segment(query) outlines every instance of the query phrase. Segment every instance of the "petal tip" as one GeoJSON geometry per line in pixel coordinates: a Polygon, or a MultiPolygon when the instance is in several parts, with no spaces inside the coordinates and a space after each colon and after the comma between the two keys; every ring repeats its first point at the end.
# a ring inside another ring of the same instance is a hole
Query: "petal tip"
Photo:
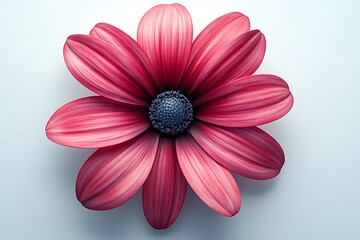
{"type": "Polygon", "coordinates": [[[48,138],[48,136],[51,132],[51,117],[48,122],[46,124],[45,128],[45,132],[47,136],[48,138]]]}
{"type": "Polygon", "coordinates": [[[99,207],[99,206],[91,204],[91,202],[87,201],[80,201],[78,198],[78,200],[81,204],[81,205],[87,209],[97,211],[101,211],[108,210],[110,209],[104,209],[99,207]]]}
{"type": "Polygon", "coordinates": [[[156,230],[163,230],[169,228],[172,224],[173,223],[167,224],[162,224],[154,223],[150,221],[147,219],[147,220],[151,227],[155,229],[156,230]]]}
{"type": "Polygon", "coordinates": [[[264,33],[262,33],[259,29],[256,29],[249,31],[253,34],[248,35],[251,37],[255,38],[254,41],[258,43],[264,43],[262,44],[266,43],[266,39],[264,33]]]}
{"type": "Polygon", "coordinates": [[[113,27],[113,26],[107,23],[101,22],[98,23],[91,29],[89,35],[91,36],[95,36],[96,38],[99,34],[99,32],[103,31],[107,28],[109,28],[113,27]]]}
{"type": "Polygon", "coordinates": [[[237,209],[236,207],[232,212],[231,211],[229,217],[232,217],[236,215],[240,210],[240,205],[237,209]]]}
{"type": "Polygon", "coordinates": [[[240,194],[238,199],[233,199],[232,201],[232,205],[230,205],[226,208],[225,208],[221,211],[217,212],[224,216],[228,217],[232,217],[236,215],[240,210],[241,206],[241,199],[240,194]]]}
{"type": "Polygon", "coordinates": [[[79,41],[79,40],[85,36],[87,35],[79,34],[71,34],[73,35],[69,35],[66,40],[65,43],[65,45],[72,44],[75,42],[79,41]]]}

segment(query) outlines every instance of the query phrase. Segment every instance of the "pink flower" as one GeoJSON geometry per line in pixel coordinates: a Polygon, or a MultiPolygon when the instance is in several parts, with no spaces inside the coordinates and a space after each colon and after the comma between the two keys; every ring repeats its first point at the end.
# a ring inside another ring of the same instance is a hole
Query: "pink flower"
{"type": "Polygon", "coordinates": [[[105,210],[117,207],[127,201],[142,187],[143,208],[146,219],[156,229],[167,228],[175,221],[183,205],[187,183],[210,208],[225,216],[232,216],[240,210],[241,200],[239,189],[230,171],[252,179],[269,179],[278,175],[284,163],[284,154],[282,148],[272,137],[256,126],[274,121],[285,115],[293,106],[293,97],[286,82],[277,76],[264,74],[252,75],[262,62],[265,51],[265,36],[258,30],[250,30],[249,18],[238,12],[228,13],[211,22],[192,43],[193,35],[192,22],[188,11],[180,4],[154,6],[144,15],[138,27],[137,42],[116,27],[103,23],[97,24],[88,35],[72,35],[68,37],[63,50],[65,61],[69,70],[78,81],[98,95],[75,100],[58,109],[50,119],[46,127],[46,133],[49,139],[59,144],[80,148],[98,148],[83,165],[77,177],[76,194],[79,201],[88,209],[105,210]]]}

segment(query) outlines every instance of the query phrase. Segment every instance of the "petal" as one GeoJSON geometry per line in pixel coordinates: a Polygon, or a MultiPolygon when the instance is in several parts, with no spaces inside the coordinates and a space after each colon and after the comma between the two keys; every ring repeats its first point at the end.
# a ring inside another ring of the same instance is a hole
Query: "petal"
{"type": "Polygon", "coordinates": [[[201,73],[206,74],[205,64],[209,61],[216,55],[218,50],[227,45],[236,38],[250,30],[250,23],[248,17],[238,12],[231,12],[216,19],[200,32],[200,33],[196,38],[193,44],[186,73],[180,85],[181,90],[188,94],[194,90],[190,90],[199,83],[194,82],[195,80],[200,81],[207,81],[204,77],[197,79],[192,77],[201,74],[201,73]]]}
{"type": "Polygon", "coordinates": [[[114,208],[124,203],[128,200],[140,189],[147,177],[150,171],[154,161],[158,144],[159,135],[149,130],[149,131],[133,139],[121,144],[105,148],[101,148],[92,155],[90,157],[81,168],[77,178],[76,187],[76,194],[79,201],[87,208],[97,210],[105,210],[114,208]]]}
{"type": "Polygon", "coordinates": [[[150,98],[142,84],[148,76],[144,71],[141,64],[137,60],[137,56],[131,55],[129,51],[120,52],[106,42],[94,37],[83,35],[72,35],[68,37],[63,50],[65,62],[69,70],[76,79],[86,87],[96,93],[105,97],[119,102],[143,106],[147,106],[150,98]]]}
{"type": "Polygon", "coordinates": [[[46,128],[46,133],[48,138],[56,143],[72,147],[85,148],[96,148],[118,144],[128,140],[142,133],[150,126],[145,113],[143,109],[138,109],[134,106],[127,105],[118,103],[99,96],[93,96],[80,99],[70,102],[59,109],[54,113],[48,122],[46,128]]]}
{"type": "Polygon", "coordinates": [[[278,175],[284,163],[285,158],[283,150],[277,141],[265,132],[257,127],[243,128],[230,128],[220,127],[200,122],[195,122],[190,129],[190,133],[203,150],[221,165],[231,171],[243,176],[255,179],[269,179],[278,175]]]}
{"type": "Polygon", "coordinates": [[[159,142],[159,146],[153,167],[147,179],[144,184],[142,193],[144,214],[148,222],[156,229],[162,229],[170,227],[176,219],[180,212],[184,201],[186,190],[186,181],[179,166],[176,154],[175,143],[173,139],[162,137],[159,142]]]}
{"type": "Polygon", "coordinates": [[[137,36],[138,42],[148,55],[152,63],[156,73],[156,83],[159,90],[162,91],[170,89],[176,89],[182,76],[187,63],[191,48],[193,32],[192,21],[189,13],[186,8],[179,4],[161,4],[152,8],[144,15],[139,24],[137,36]]]}
{"type": "Polygon", "coordinates": [[[99,23],[90,31],[90,36],[96,37],[105,41],[115,48],[122,56],[132,56],[128,58],[132,63],[133,66],[138,66],[137,72],[138,71],[141,73],[142,77],[138,79],[140,84],[146,90],[148,94],[152,96],[156,96],[156,91],[153,77],[155,76],[151,67],[150,61],[146,54],[136,41],[128,35],[119,29],[109,24],[103,23],[99,23]]]}
{"type": "Polygon", "coordinates": [[[200,106],[197,113],[196,117],[201,120],[217,125],[231,127],[244,127],[255,126],[271,122],[282,117],[292,108],[293,102],[293,97],[286,82],[282,79],[276,76],[263,74],[264,75],[256,75],[243,78],[235,79],[220,87],[215,91],[210,91],[194,101],[194,106],[200,106]]]}
{"type": "Polygon", "coordinates": [[[233,216],[239,211],[241,203],[240,193],[237,185],[231,173],[213,160],[195,141],[189,134],[176,138],[176,147],[177,155],[181,169],[185,177],[189,184],[198,196],[211,208],[221,214],[227,216],[233,216]]]}
{"type": "MultiPolygon", "coordinates": [[[[228,36],[233,32],[227,34],[222,38],[213,38],[212,42],[205,43],[206,41],[202,38],[208,38],[208,29],[203,33],[194,41],[194,47],[191,53],[188,67],[185,72],[183,80],[180,85],[180,89],[190,96],[195,96],[213,89],[225,83],[234,78],[242,77],[250,75],[254,73],[260,65],[264,57],[266,44],[264,35],[258,30],[251,31],[238,35],[234,38],[228,36]],[[197,43],[197,41],[201,41],[201,43],[197,43]]],[[[223,21],[217,24],[223,24],[223,21]]]]}

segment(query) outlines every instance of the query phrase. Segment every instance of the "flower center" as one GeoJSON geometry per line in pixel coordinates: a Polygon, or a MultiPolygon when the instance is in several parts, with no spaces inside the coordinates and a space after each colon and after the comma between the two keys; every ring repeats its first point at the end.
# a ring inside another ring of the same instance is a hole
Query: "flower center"
{"type": "Polygon", "coordinates": [[[156,98],[153,100],[149,109],[149,118],[151,123],[154,128],[158,129],[161,133],[174,135],[185,131],[193,119],[193,108],[189,100],[183,95],[176,91],[171,90],[158,94],[156,98]]]}

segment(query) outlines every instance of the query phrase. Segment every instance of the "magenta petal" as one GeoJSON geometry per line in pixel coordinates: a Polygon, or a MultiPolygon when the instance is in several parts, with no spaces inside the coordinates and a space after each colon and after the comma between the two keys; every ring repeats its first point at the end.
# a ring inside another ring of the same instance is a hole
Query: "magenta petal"
{"type": "Polygon", "coordinates": [[[231,127],[244,127],[255,126],[271,122],[280,118],[286,114],[292,107],[293,103],[293,97],[286,82],[282,79],[276,76],[263,74],[246,77],[233,80],[213,91],[210,91],[200,97],[193,102],[194,106],[200,106],[197,113],[196,117],[201,120],[217,125],[231,127]]]}
{"type": "Polygon", "coordinates": [[[243,176],[255,179],[269,179],[278,175],[284,163],[285,157],[282,149],[278,142],[268,134],[262,130],[256,127],[244,128],[232,128],[220,127],[200,122],[195,122],[190,129],[191,134],[204,151],[220,164],[229,170],[243,176]]]}
{"type": "Polygon", "coordinates": [[[194,41],[192,50],[190,56],[189,63],[180,86],[181,90],[186,92],[189,95],[195,96],[214,88],[234,78],[250,75],[255,72],[261,63],[265,52],[265,36],[258,30],[248,31],[250,25],[247,17],[239,13],[230,13],[219,18],[208,25],[199,35],[194,41]]]}
{"type": "Polygon", "coordinates": [[[157,229],[163,229],[171,226],[178,216],[182,207],[184,201],[186,190],[186,181],[179,166],[176,154],[175,143],[172,139],[164,137],[160,138],[159,145],[154,164],[148,177],[143,186],[142,199],[143,207],[145,216],[150,225],[157,229]]]}
{"type": "Polygon", "coordinates": [[[185,69],[191,49],[193,32],[191,18],[186,8],[179,4],[169,4],[171,5],[162,4],[152,8],[144,15],[139,24],[137,36],[139,45],[143,48],[150,58],[156,73],[156,83],[159,90],[160,91],[171,89],[176,89],[179,83],[185,69]]]}
{"type": "Polygon", "coordinates": [[[213,89],[225,83],[234,78],[242,77],[250,75],[254,73],[260,65],[264,57],[266,44],[264,35],[258,30],[253,30],[240,35],[221,45],[219,44],[214,44],[214,48],[206,49],[208,51],[201,51],[195,56],[191,55],[191,61],[185,73],[181,88],[188,92],[188,95],[198,95],[213,89]]]}
{"type": "Polygon", "coordinates": [[[72,35],[68,37],[63,50],[65,62],[68,68],[75,78],[86,87],[96,93],[105,97],[119,102],[142,106],[148,106],[148,102],[151,98],[143,84],[149,76],[145,74],[142,64],[137,61],[138,56],[131,55],[131,51],[125,51],[121,52],[104,41],[94,37],[83,35],[72,35]]]}
{"type": "Polygon", "coordinates": [[[98,148],[118,144],[128,140],[144,132],[150,125],[147,119],[146,110],[129,105],[121,104],[99,96],[89,97],[76,100],[69,103],[57,110],[49,120],[46,127],[46,133],[49,139],[59,144],[73,147],[86,148],[98,148]]]}
{"type": "Polygon", "coordinates": [[[141,75],[142,77],[138,79],[140,83],[147,91],[151,96],[156,96],[156,91],[153,77],[155,76],[151,67],[150,61],[146,54],[136,41],[134,40],[128,35],[119,29],[109,24],[103,23],[99,23],[91,30],[90,35],[103,40],[109,43],[113,47],[118,50],[121,56],[131,56],[128,60],[133,61],[132,66],[138,66],[137,70],[141,75]]]}
{"type": "Polygon", "coordinates": [[[231,173],[213,160],[195,141],[189,134],[176,138],[176,147],[177,155],[181,169],[187,181],[197,195],[211,208],[221,214],[227,216],[233,216],[239,211],[241,203],[240,193],[237,185],[231,173]]]}
{"type": "Polygon", "coordinates": [[[154,161],[158,144],[159,135],[149,130],[149,131],[133,139],[121,144],[105,148],[101,148],[94,153],[83,165],[78,175],[76,185],[76,194],[79,201],[87,208],[97,210],[105,210],[117,207],[129,200],[141,187],[145,181],[150,171],[154,161]]]}

